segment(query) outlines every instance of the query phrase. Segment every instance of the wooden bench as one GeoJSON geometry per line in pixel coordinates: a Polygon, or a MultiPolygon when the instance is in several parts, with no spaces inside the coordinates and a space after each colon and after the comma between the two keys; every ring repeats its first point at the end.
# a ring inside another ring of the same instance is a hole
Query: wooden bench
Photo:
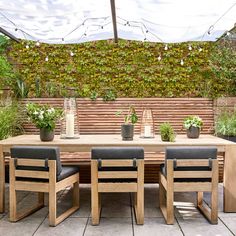
{"type": "MultiPolygon", "coordinates": [[[[77,98],[77,106],[79,121],[79,126],[80,134],[120,134],[120,126],[123,122],[124,116],[116,116],[115,113],[120,110],[122,110],[126,113],[130,104],[134,105],[136,109],[140,121],[135,126],[135,133],[140,134],[140,126],[142,111],[145,108],[152,108],[155,127],[155,134],[159,134],[159,127],[162,122],[169,122],[173,126],[176,133],[179,134],[183,134],[186,132],[183,128],[183,121],[186,116],[191,115],[198,115],[203,119],[204,125],[201,133],[206,134],[212,134],[214,122],[213,101],[212,99],[202,98],[134,98],[120,98],[115,101],[104,102],[101,98],[94,101],[87,99],[77,98]]],[[[81,182],[90,182],[90,153],[63,153],[61,157],[62,163],[65,165],[72,164],[81,166],[81,182]]],[[[164,162],[164,153],[145,153],[145,182],[148,183],[158,182],[158,175],[160,164],[164,162]]],[[[48,104],[54,107],[63,107],[64,98],[34,98],[30,99],[24,99],[20,101],[24,105],[30,102],[45,104],[48,104]]],[[[37,134],[40,132],[33,124],[29,123],[26,117],[23,117],[24,121],[24,129],[26,134],[37,134]]],[[[223,164],[224,160],[223,155],[219,155],[220,167],[219,176],[221,182],[223,177],[223,164]]],[[[60,134],[60,124],[58,124],[56,128],[56,133],[60,134]]]]}

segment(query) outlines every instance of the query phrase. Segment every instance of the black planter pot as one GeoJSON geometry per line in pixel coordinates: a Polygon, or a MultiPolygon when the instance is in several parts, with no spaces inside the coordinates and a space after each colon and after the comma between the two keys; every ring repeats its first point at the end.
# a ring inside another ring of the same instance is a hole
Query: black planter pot
{"type": "Polygon", "coordinates": [[[45,128],[41,128],[40,131],[40,140],[42,141],[46,141],[44,142],[48,141],[52,141],[54,138],[54,130],[50,131],[49,130],[45,128]]]}
{"type": "Polygon", "coordinates": [[[218,137],[228,140],[234,142],[236,142],[236,136],[232,136],[222,135],[218,135],[218,137]]]}
{"type": "Polygon", "coordinates": [[[131,141],[133,140],[134,132],[134,125],[132,124],[122,124],[121,127],[121,132],[122,140],[125,141],[131,141]]]}
{"type": "Polygon", "coordinates": [[[191,126],[188,130],[187,128],[187,137],[190,138],[199,138],[200,132],[200,128],[191,126]]]}

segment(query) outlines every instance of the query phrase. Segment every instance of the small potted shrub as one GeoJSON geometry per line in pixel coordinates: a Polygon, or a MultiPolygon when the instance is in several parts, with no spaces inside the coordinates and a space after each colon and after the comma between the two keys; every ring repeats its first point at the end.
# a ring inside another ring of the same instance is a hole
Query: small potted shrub
{"type": "Polygon", "coordinates": [[[232,112],[228,111],[222,111],[217,117],[215,124],[215,134],[220,137],[231,141],[236,142],[236,111],[232,112]]]}
{"type": "Polygon", "coordinates": [[[160,131],[161,139],[162,141],[173,142],[175,141],[175,135],[174,130],[170,123],[162,123],[160,126],[160,131]]]}
{"type": "Polygon", "coordinates": [[[203,124],[202,119],[198,116],[189,116],[184,119],[184,126],[183,124],[184,128],[187,130],[187,137],[190,138],[199,138],[200,132],[200,130],[203,124]]]}
{"type": "MultiPolygon", "coordinates": [[[[122,140],[126,141],[133,140],[134,132],[134,124],[136,124],[138,120],[138,117],[135,110],[134,106],[131,105],[129,108],[128,113],[124,118],[124,124],[121,125],[121,132],[122,140]]],[[[119,111],[115,114],[118,115],[119,115],[123,112],[121,111],[119,111]]]]}

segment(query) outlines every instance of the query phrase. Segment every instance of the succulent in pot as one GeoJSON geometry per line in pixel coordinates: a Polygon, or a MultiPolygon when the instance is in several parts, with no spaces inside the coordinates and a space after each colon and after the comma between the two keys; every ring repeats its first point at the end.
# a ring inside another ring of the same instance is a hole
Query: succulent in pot
{"type": "Polygon", "coordinates": [[[189,116],[184,119],[184,123],[183,125],[187,132],[187,137],[190,138],[199,138],[201,127],[202,129],[203,123],[202,119],[198,116],[189,116]]]}
{"type": "MultiPolygon", "coordinates": [[[[124,124],[121,125],[121,132],[122,140],[127,141],[133,140],[134,132],[134,126],[137,122],[138,121],[138,117],[136,113],[136,111],[133,105],[130,105],[129,108],[128,113],[125,115],[124,120],[124,124]]],[[[117,115],[121,115],[122,111],[119,111],[115,114],[117,115]]]]}

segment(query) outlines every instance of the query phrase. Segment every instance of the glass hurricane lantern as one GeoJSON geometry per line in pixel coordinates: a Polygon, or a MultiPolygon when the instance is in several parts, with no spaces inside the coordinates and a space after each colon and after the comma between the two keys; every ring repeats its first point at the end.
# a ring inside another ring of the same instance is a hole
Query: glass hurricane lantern
{"type": "Polygon", "coordinates": [[[79,138],[78,118],[77,111],[76,98],[65,98],[64,101],[64,115],[61,121],[61,138],[64,139],[75,139],[79,138]]]}
{"type": "Polygon", "coordinates": [[[150,109],[145,108],[142,113],[141,127],[140,130],[140,138],[154,138],[154,122],[152,110],[150,109]]]}

